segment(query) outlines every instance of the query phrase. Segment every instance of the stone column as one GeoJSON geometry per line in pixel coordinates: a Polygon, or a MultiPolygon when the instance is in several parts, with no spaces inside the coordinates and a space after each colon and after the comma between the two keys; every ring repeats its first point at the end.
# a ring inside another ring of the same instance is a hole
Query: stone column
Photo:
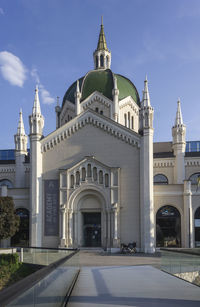
{"type": "Polygon", "coordinates": [[[69,209],[68,212],[69,230],[69,235],[68,239],[69,237],[68,241],[69,247],[72,247],[72,239],[73,223],[73,213],[72,209],[69,209]]]}
{"type": "Polygon", "coordinates": [[[186,180],[184,180],[184,223],[185,227],[184,244],[183,242],[184,247],[194,247],[194,235],[193,228],[194,230],[193,219],[192,205],[191,188],[191,182],[186,180]]]}
{"type": "Polygon", "coordinates": [[[119,214],[118,204],[116,203],[114,203],[112,208],[113,212],[113,219],[114,225],[113,224],[114,228],[113,226],[114,229],[113,236],[113,247],[115,248],[119,247],[119,242],[118,227],[118,212],[119,214]]]}
{"type": "Polygon", "coordinates": [[[60,209],[61,213],[61,236],[60,245],[61,247],[65,247],[66,243],[66,210],[64,206],[63,205],[60,209]]]}
{"type": "Polygon", "coordinates": [[[106,243],[107,250],[110,250],[111,248],[111,213],[109,209],[106,211],[107,223],[107,229],[106,233],[107,239],[107,245],[106,243]]]}

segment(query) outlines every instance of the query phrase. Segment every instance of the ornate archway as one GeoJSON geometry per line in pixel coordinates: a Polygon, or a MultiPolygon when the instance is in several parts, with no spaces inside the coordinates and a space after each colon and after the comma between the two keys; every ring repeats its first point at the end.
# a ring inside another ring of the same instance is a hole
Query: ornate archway
{"type": "Polygon", "coordinates": [[[181,245],[181,217],[179,211],[175,207],[168,205],[161,207],[158,211],[156,215],[156,246],[159,247],[180,247],[181,245]]]}
{"type": "Polygon", "coordinates": [[[74,248],[81,247],[101,247],[105,249],[113,247],[118,247],[119,239],[119,212],[117,203],[111,205],[108,196],[102,188],[89,184],[76,189],[70,196],[68,201],[62,210],[61,221],[61,244],[74,248]]]}

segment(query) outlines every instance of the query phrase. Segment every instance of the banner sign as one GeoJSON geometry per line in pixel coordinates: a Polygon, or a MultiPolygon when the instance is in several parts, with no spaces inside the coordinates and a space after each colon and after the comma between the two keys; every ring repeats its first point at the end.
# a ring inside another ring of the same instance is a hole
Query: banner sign
{"type": "Polygon", "coordinates": [[[57,236],[59,233],[59,185],[58,180],[46,180],[44,181],[45,199],[45,224],[44,235],[47,236],[57,236]]]}

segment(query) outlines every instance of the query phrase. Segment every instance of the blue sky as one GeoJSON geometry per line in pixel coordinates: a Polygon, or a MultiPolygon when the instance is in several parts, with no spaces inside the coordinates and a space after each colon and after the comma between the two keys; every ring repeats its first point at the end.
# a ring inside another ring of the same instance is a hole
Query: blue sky
{"type": "Polygon", "coordinates": [[[141,98],[143,87],[143,82],[147,73],[148,78],[151,103],[155,111],[154,115],[155,141],[171,141],[171,128],[174,122],[178,97],[180,97],[184,122],[187,127],[187,140],[200,140],[200,92],[199,88],[200,80],[200,0],[194,0],[85,0],[0,0],[0,101],[1,105],[0,122],[0,149],[14,148],[14,141],[13,136],[16,132],[20,109],[22,107],[26,133],[29,133],[28,117],[31,113],[34,97],[34,89],[37,81],[40,85],[40,99],[42,112],[45,118],[44,136],[55,129],[55,111],[56,97],[59,96],[61,101],[67,89],[73,81],[82,76],[93,67],[93,59],[92,54],[96,47],[100,26],[101,15],[103,15],[107,44],[112,53],[112,67],[113,72],[122,74],[129,78],[136,86],[141,98]]]}

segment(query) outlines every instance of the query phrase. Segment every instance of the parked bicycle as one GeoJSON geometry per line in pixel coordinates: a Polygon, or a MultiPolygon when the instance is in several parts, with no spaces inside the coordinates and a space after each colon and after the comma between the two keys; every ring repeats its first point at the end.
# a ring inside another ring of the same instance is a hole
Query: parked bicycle
{"type": "Polygon", "coordinates": [[[134,243],[128,243],[128,245],[122,243],[121,246],[121,252],[124,254],[132,254],[136,253],[136,242],[132,242],[134,243]]]}

